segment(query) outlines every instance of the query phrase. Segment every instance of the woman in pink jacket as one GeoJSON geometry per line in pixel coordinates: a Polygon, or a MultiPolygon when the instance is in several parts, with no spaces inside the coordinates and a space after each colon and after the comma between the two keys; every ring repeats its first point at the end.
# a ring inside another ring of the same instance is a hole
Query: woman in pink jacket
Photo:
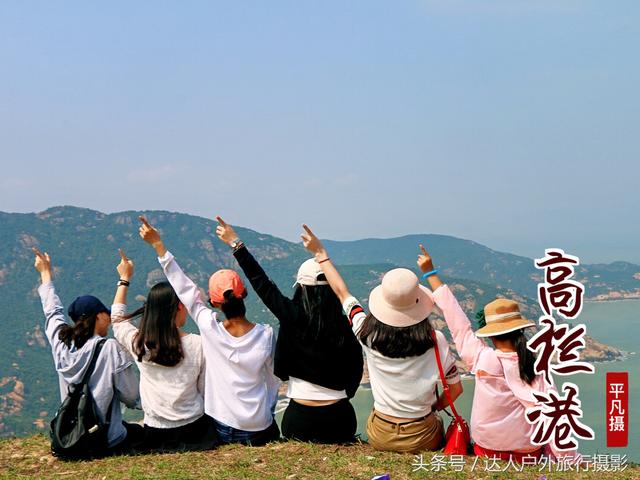
{"type": "MultiPolygon", "coordinates": [[[[535,327],[535,323],[523,318],[515,301],[498,298],[484,307],[486,325],[474,332],[467,317],[459,305],[450,289],[439,278],[428,253],[421,244],[422,255],[418,256],[418,265],[428,279],[436,305],[441,309],[456,346],[459,355],[475,375],[475,387],[471,418],[471,434],[475,443],[474,448],[476,454],[482,456],[492,456],[519,461],[525,456],[541,457],[544,448],[531,442],[535,426],[528,423],[525,417],[525,410],[537,403],[532,393],[549,391],[542,376],[534,373],[535,356],[527,348],[523,328],[535,327]],[[490,347],[482,338],[490,338],[495,348],[490,347]]],[[[566,455],[571,452],[562,452],[566,455]]]]}

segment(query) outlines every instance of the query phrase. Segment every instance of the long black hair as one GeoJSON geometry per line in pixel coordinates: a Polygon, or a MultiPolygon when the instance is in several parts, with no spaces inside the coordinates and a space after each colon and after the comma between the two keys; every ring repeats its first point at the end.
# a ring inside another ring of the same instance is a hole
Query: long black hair
{"type": "Polygon", "coordinates": [[[145,305],[124,318],[130,319],[142,315],[139,329],[132,342],[133,350],[139,362],[148,354],[147,360],[165,366],[171,367],[177,365],[184,357],[180,335],[175,319],[178,310],[179,300],[174,290],[168,282],[160,282],[150,289],[145,305]]]}
{"type": "Polygon", "coordinates": [[[510,341],[515,347],[518,357],[519,371],[521,379],[528,384],[531,385],[536,376],[534,366],[536,359],[534,353],[527,348],[527,339],[522,329],[517,330],[500,335],[494,336],[490,338],[502,341],[510,341]]]}
{"type": "MultiPolygon", "coordinates": [[[[306,324],[296,325],[301,333],[300,339],[305,342],[329,340],[338,348],[343,346],[349,323],[347,317],[343,314],[342,306],[339,299],[328,285],[309,286],[305,285],[297,285],[292,301],[304,309],[306,324]]],[[[322,274],[318,279],[324,279],[322,274]]]]}
{"type": "Polygon", "coordinates": [[[59,331],[58,338],[70,349],[72,344],[79,350],[88,340],[94,336],[95,332],[95,325],[97,317],[97,313],[91,315],[84,315],[79,317],[73,318],[74,324],[73,326],[67,324],[61,327],[59,331]]]}
{"type": "Polygon", "coordinates": [[[432,336],[433,328],[428,317],[414,325],[406,327],[395,327],[387,325],[378,320],[373,314],[369,313],[364,320],[357,333],[359,340],[364,344],[388,358],[403,358],[419,356],[425,353],[434,346],[432,336]]]}

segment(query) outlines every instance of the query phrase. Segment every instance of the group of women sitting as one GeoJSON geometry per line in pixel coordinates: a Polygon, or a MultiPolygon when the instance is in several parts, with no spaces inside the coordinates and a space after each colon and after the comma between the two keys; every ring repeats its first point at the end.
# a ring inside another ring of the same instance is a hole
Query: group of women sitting
{"type": "Polygon", "coordinates": [[[303,245],[314,255],[298,269],[293,298],[287,298],[267,275],[231,226],[218,217],[217,237],[231,247],[235,259],[257,295],[279,322],[277,339],[272,327],[247,320],[244,300],[248,291],[236,270],[217,270],[208,281],[208,302],[167,249],[158,231],[142,216],[139,236],[154,249],[167,280],[152,287],[142,308],[127,312],[127,291],[134,272],[133,262],[121,251],[117,271],[120,277],[111,310],[93,296],[78,297],[67,310],[73,324],[66,323],[63,307],[54,289],[50,256],[35,249],[35,266],[41,275],[40,295],[46,319],[45,330],[52,350],[63,400],[71,384],[78,383],[88,369],[94,349],[112,324],[115,338],[104,341],[88,383],[101,419],[109,422],[106,454],[147,449],[206,449],[222,443],[261,445],[281,438],[313,442],[345,444],[355,440],[356,416],[351,401],[362,379],[364,356],[367,362],[374,403],[366,428],[369,442],[375,449],[414,452],[443,448],[444,428],[439,412],[448,405],[447,397],[438,395],[439,371],[435,353],[437,348],[453,401],[463,392],[454,357],[442,332],[435,330],[429,318],[436,305],[441,310],[460,356],[476,377],[471,426],[476,455],[542,456],[541,446],[531,444],[533,426],[525,421],[525,409],[535,404],[533,391],[545,389],[545,383],[533,371],[534,357],[527,349],[523,330],[535,324],[521,317],[517,303],[500,298],[485,307],[486,326],[474,332],[450,289],[442,283],[424,246],[416,261],[431,289],[424,287],[414,272],[401,267],[387,272],[369,296],[369,313],[351,293],[319,239],[304,225],[303,245]],[[286,396],[290,399],[279,429],[274,417],[280,381],[288,381],[286,396]],[[144,426],[123,421],[120,403],[144,411],[144,426]],[[197,324],[200,335],[183,332],[188,314],[197,324]],[[495,348],[486,343],[487,336],[495,348]]]}

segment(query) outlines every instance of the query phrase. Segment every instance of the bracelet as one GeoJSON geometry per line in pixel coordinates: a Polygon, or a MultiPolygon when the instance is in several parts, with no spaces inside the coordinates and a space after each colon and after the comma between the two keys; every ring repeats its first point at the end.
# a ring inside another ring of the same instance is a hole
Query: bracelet
{"type": "Polygon", "coordinates": [[[319,264],[321,264],[322,263],[330,260],[330,257],[328,257],[324,259],[316,262],[319,264]]]}
{"type": "Polygon", "coordinates": [[[245,246],[244,242],[240,240],[236,242],[232,248],[232,251],[235,252],[239,250],[241,248],[245,246]]]}
{"type": "Polygon", "coordinates": [[[422,279],[425,279],[430,276],[433,275],[437,274],[439,271],[439,269],[434,269],[434,270],[427,272],[422,275],[422,279]]]}
{"type": "Polygon", "coordinates": [[[128,287],[130,286],[130,282],[126,280],[122,279],[120,279],[117,284],[117,286],[123,286],[128,287]]]}

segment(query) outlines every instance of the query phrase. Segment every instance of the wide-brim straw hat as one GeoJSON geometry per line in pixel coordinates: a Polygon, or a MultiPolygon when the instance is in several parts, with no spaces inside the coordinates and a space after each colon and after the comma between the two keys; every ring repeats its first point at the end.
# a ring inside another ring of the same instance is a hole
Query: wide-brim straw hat
{"type": "Polygon", "coordinates": [[[378,321],[393,327],[408,327],[419,323],[429,316],[433,309],[434,303],[431,291],[420,284],[416,275],[410,270],[403,268],[398,268],[389,271],[384,276],[381,284],[373,289],[369,298],[369,308],[371,313],[378,321]]]}
{"type": "Polygon", "coordinates": [[[486,325],[475,332],[477,337],[490,337],[505,334],[519,329],[536,326],[536,324],[522,317],[519,307],[517,302],[507,299],[497,299],[484,306],[484,312],[486,325]]]}

